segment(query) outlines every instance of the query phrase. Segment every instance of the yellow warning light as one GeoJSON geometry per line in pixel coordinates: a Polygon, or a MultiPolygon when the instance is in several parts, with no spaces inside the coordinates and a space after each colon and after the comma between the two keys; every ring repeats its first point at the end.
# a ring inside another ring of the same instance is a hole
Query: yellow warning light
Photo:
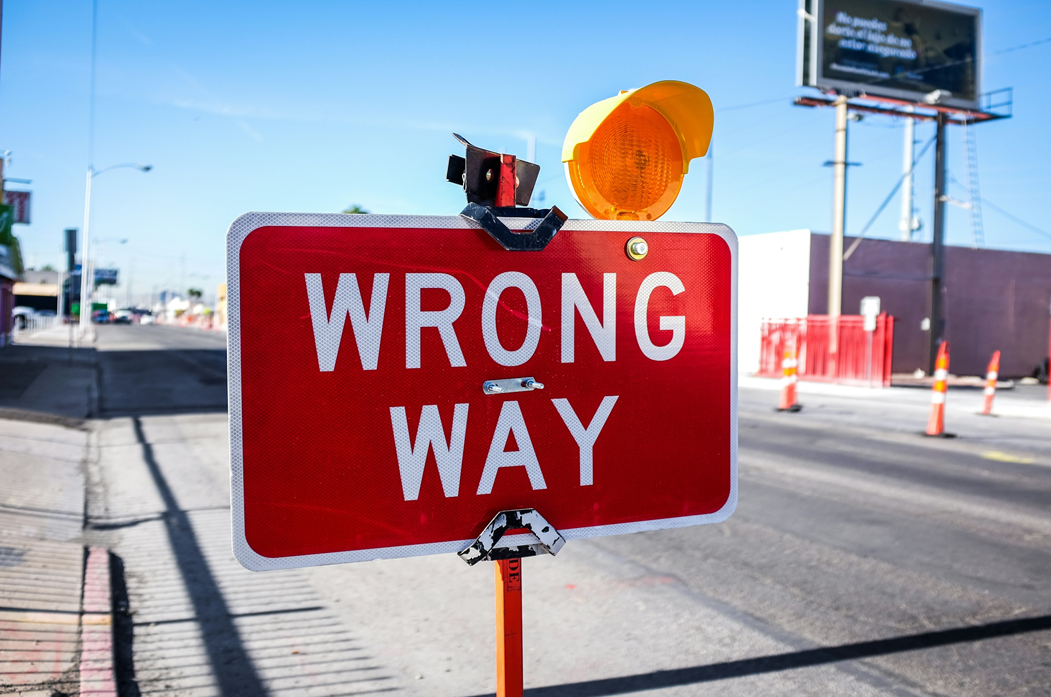
{"type": "Polygon", "coordinates": [[[562,157],[570,187],[581,206],[597,219],[656,220],[675,202],[691,160],[707,153],[713,129],[713,110],[708,94],[694,86],[680,81],[661,81],[638,89],[626,91],[588,107],[575,119],[568,132],[563,146],[562,157]]]}

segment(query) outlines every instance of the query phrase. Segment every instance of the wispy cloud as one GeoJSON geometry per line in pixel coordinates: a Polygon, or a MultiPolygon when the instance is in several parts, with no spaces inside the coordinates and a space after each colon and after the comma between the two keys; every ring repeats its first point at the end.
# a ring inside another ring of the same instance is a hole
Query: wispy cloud
{"type": "Polygon", "coordinates": [[[124,17],[120,17],[119,20],[121,24],[130,35],[144,45],[148,46],[152,46],[153,44],[152,40],[146,35],[140,31],[134,26],[124,17]]]}

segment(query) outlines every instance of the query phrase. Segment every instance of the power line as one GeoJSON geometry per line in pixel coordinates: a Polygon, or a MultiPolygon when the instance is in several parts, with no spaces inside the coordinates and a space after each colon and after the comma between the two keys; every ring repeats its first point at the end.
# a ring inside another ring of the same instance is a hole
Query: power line
{"type": "Polygon", "coordinates": [[[919,153],[914,159],[909,171],[903,174],[899,179],[887,197],[872,216],[859,234],[854,242],[844,255],[844,261],[849,259],[860,243],[869,229],[885,208],[894,197],[906,178],[912,174],[916,166],[936,139],[936,135],[926,143],[919,153]]]}
{"type": "Polygon", "coordinates": [[[982,202],[1016,223],[1050,240],[1051,240],[1051,234],[1023,220],[1012,214],[981,196],[982,202]]]}
{"type": "Polygon", "coordinates": [[[786,93],[785,95],[774,98],[761,101],[737,105],[733,105],[728,107],[723,107],[715,110],[715,113],[719,113],[728,111],[744,109],[780,102],[781,102],[796,93],[794,91],[791,93],[786,93]]]}
{"type": "Polygon", "coordinates": [[[988,55],[999,55],[1027,48],[1046,43],[1051,42],[1051,36],[1040,40],[996,51],[988,55]]]}
{"type": "MultiPolygon", "coordinates": [[[[743,146],[720,154],[720,158],[741,153],[746,151],[754,146],[798,130],[809,125],[809,122],[801,122],[786,129],[780,131],[747,141],[743,146]]],[[[721,143],[726,136],[722,136],[720,140],[721,143]]],[[[736,130],[734,133],[741,132],[736,130]]]]}

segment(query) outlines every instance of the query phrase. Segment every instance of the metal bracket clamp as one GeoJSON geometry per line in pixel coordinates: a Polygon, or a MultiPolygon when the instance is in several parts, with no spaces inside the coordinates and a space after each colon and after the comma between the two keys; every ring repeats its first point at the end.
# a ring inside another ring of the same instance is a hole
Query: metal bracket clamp
{"type": "Polygon", "coordinates": [[[536,381],[534,377],[519,378],[496,380],[488,380],[483,383],[483,393],[490,395],[505,394],[519,392],[525,392],[545,389],[545,384],[536,381]]]}
{"type": "Polygon", "coordinates": [[[496,208],[469,202],[459,215],[477,223],[495,240],[505,249],[511,251],[539,251],[543,250],[569,217],[556,207],[541,210],[515,207],[496,208]],[[499,220],[498,215],[513,217],[538,217],[543,219],[534,230],[517,233],[510,230],[504,223],[499,220]]]}
{"type": "Polygon", "coordinates": [[[489,561],[536,556],[543,552],[554,555],[565,545],[565,538],[533,508],[526,508],[502,511],[496,515],[472,544],[457,554],[469,565],[474,565],[482,561],[489,561]],[[508,531],[522,528],[529,530],[536,538],[539,543],[497,549],[496,544],[508,531]]]}

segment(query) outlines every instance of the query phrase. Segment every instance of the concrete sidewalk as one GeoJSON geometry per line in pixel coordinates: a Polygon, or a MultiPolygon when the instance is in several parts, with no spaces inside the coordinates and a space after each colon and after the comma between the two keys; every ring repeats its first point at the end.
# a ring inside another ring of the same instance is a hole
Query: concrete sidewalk
{"type": "Polygon", "coordinates": [[[112,688],[112,653],[110,635],[109,560],[105,550],[87,550],[83,540],[86,491],[86,461],[92,435],[84,421],[93,411],[95,384],[94,350],[86,349],[71,351],[56,345],[58,336],[43,336],[34,344],[23,343],[0,350],[0,487],[0,693],[31,695],[116,695],[112,688]]]}

